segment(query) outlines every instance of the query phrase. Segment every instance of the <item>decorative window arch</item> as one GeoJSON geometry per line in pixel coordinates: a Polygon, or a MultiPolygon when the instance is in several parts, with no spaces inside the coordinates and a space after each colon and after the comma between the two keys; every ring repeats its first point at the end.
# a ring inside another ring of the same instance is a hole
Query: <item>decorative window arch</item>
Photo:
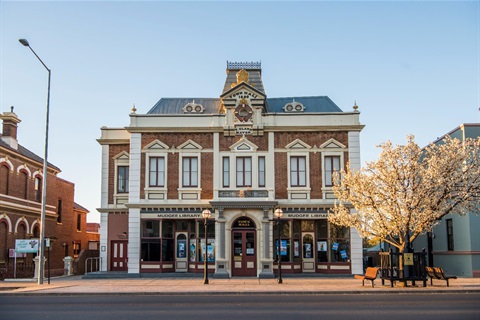
{"type": "Polygon", "coordinates": [[[26,218],[24,217],[20,217],[15,224],[15,235],[16,233],[17,235],[19,226],[23,224],[25,228],[26,237],[29,233],[29,224],[26,218]]]}
{"type": "Polygon", "coordinates": [[[40,223],[39,219],[36,219],[31,225],[30,230],[30,232],[33,236],[34,234],[34,230],[36,227],[40,228],[40,223]]]}
{"type": "MultiPolygon", "coordinates": [[[[26,172],[28,177],[30,178],[32,177],[32,173],[29,167],[25,164],[24,165],[20,165],[16,170],[17,174],[18,174],[22,171],[26,172]]],[[[37,171],[36,170],[35,174],[42,174],[41,172],[37,171]]]]}
{"type": "Polygon", "coordinates": [[[0,158],[0,165],[2,165],[2,164],[7,166],[10,170],[11,171],[13,172],[14,171],[14,167],[12,163],[7,157],[2,157],[4,158],[0,158]]]}
{"type": "Polygon", "coordinates": [[[0,216],[0,223],[4,222],[6,224],[8,232],[11,233],[12,233],[12,223],[8,215],[4,213],[4,214],[0,216]]]}

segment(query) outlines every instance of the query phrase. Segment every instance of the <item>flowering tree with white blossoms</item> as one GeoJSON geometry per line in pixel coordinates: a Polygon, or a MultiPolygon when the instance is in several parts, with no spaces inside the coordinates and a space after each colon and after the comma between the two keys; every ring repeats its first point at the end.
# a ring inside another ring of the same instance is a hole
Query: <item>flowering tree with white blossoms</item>
{"type": "Polygon", "coordinates": [[[329,221],[338,225],[356,228],[362,237],[376,237],[398,248],[401,253],[406,249],[407,238],[411,244],[419,235],[428,231],[444,216],[451,213],[465,214],[469,212],[480,214],[480,138],[461,141],[447,136],[442,140],[423,149],[416,144],[413,136],[408,136],[406,145],[395,146],[389,141],[380,145],[382,151],[378,160],[367,163],[361,170],[347,170],[336,173],[336,182],[333,190],[338,200],[329,217],[329,221]],[[351,210],[352,205],[355,210],[351,210]]]}

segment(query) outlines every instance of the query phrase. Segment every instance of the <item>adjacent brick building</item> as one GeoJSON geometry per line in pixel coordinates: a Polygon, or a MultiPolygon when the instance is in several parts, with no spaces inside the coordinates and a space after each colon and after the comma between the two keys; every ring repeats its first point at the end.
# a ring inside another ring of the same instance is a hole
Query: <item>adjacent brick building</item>
{"type": "MultiPolygon", "coordinates": [[[[2,276],[12,276],[14,260],[15,239],[22,239],[39,238],[40,232],[40,223],[43,170],[43,159],[30,151],[18,143],[17,136],[18,125],[21,121],[13,111],[13,106],[11,112],[6,112],[0,115],[3,122],[3,129],[0,138],[0,271],[2,276]]],[[[45,237],[50,239],[50,252],[46,249],[45,255],[50,255],[50,267],[51,275],[64,274],[64,257],[69,256],[77,258],[82,250],[87,249],[90,241],[99,242],[99,233],[87,232],[86,217],[89,211],[81,206],[74,202],[75,185],[57,176],[62,171],[55,165],[48,163],[46,216],[45,225],[45,237]]],[[[18,269],[26,268],[25,276],[33,276],[33,262],[34,254],[17,254],[18,269]]]]}
{"type": "Polygon", "coordinates": [[[362,273],[362,242],[357,230],[337,227],[328,223],[327,216],[335,201],[332,191],[332,173],[347,166],[360,169],[360,151],[359,136],[363,126],[359,121],[357,106],[345,113],[327,96],[267,98],[263,85],[261,63],[227,63],[227,77],[219,98],[162,98],[145,114],[138,114],[133,107],[128,127],[122,128],[102,127],[99,142],[102,146],[102,186],[100,254],[104,271],[126,271],[133,274],[152,272],[204,272],[204,259],[208,257],[208,269],[217,277],[245,276],[272,277],[278,272],[277,249],[279,242],[283,273],[362,273]],[[207,208],[214,214],[208,225],[206,241],[202,213],[207,208]],[[283,211],[279,229],[273,213],[277,208],[283,211]]]}

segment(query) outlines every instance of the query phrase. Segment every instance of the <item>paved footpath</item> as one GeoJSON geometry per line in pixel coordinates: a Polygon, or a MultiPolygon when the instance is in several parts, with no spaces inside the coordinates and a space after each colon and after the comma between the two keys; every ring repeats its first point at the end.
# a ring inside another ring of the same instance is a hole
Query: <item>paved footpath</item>
{"type": "Polygon", "coordinates": [[[421,282],[416,282],[416,286],[399,287],[401,286],[390,287],[390,283],[386,281],[383,287],[380,280],[376,279],[374,288],[371,287],[370,281],[366,282],[363,288],[361,281],[352,277],[343,277],[301,278],[291,277],[283,278],[283,284],[278,284],[276,279],[241,278],[219,279],[209,279],[209,284],[203,284],[203,278],[194,277],[190,278],[171,278],[167,277],[153,278],[90,279],[84,279],[80,276],[52,278],[49,285],[46,278],[43,285],[39,285],[34,281],[17,280],[0,281],[0,295],[68,295],[87,294],[91,295],[98,294],[124,295],[128,294],[147,295],[210,294],[288,294],[338,294],[359,293],[363,294],[376,293],[406,293],[410,294],[417,293],[459,293],[480,292],[480,278],[465,278],[451,279],[449,288],[444,281],[434,280],[432,287],[428,280],[427,287],[423,287],[421,282]]]}

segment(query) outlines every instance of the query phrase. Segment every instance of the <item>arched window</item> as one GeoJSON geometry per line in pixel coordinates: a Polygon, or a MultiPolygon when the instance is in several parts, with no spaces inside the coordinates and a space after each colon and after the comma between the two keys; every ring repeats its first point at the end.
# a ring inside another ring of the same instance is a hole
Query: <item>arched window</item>
{"type": "Polygon", "coordinates": [[[26,229],[26,225],[22,222],[18,225],[17,232],[17,239],[26,239],[27,232],[26,229]]]}
{"type": "Polygon", "coordinates": [[[28,199],[28,173],[25,171],[20,171],[20,189],[19,187],[20,193],[21,191],[20,197],[24,199],[28,199]]]}
{"type": "Polygon", "coordinates": [[[0,183],[0,193],[8,195],[9,193],[9,171],[9,167],[3,164],[1,165],[0,166],[0,181],[3,181],[3,183],[0,183]]]}
{"type": "Polygon", "coordinates": [[[35,201],[40,202],[41,202],[42,198],[42,178],[38,176],[36,177],[35,178],[35,201]]]}
{"type": "Polygon", "coordinates": [[[7,240],[8,230],[8,226],[6,222],[1,220],[0,225],[0,266],[5,264],[7,261],[8,255],[7,240]]]}
{"type": "Polygon", "coordinates": [[[33,238],[40,238],[40,229],[38,225],[34,227],[33,232],[33,238]]]}

